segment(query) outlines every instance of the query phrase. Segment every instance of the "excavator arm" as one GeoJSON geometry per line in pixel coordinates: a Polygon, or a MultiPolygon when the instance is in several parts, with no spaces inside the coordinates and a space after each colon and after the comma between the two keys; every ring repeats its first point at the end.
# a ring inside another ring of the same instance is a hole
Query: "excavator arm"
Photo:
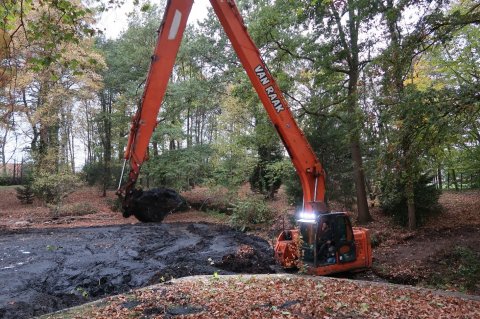
{"type": "MultiPolygon", "coordinates": [[[[303,207],[306,212],[322,212],[327,211],[324,204],[325,186],[325,176],[322,166],[296,122],[282,93],[263,60],[258,49],[250,37],[234,0],[210,0],[211,4],[235,50],[246,72],[282,141],[289,154],[300,179],[303,190],[304,198],[303,207]]],[[[181,41],[193,0],[169,0],[159,32],[158,41],[152,59],[144,92],[140,106],[132,121],[129,138],[125,154],[125,162],[129,163],[130,169],[127,182],[119,186],[117,193],[123,197],[123,208],[128,208],[141,165],[146,160],[148,145],[156,125],[156,121],[181,41]]]]}
{"type": "Polygon", "coordinates": [[[121,176],[117,193],[122,199],[122,204],[124,211],[130,209],[133,205],[132,200],[135,184],[138,178],[141,166],[144,161],[148,159],[148,146],[152,135],[157,123],[157,118],[167,87],[168,82],[173,70],[173,68],[190,12],[193,4],[193,0],[168,0],[163,19],[159,28],[157,44],[151,58],[151,62],[142,98],[138,109],[132,120],[128,141],[124,156],[125,161],[121,176]],[[128,178],[126,182],[122,184],[125,166],[128,162],[129,168],[128,178]]]}

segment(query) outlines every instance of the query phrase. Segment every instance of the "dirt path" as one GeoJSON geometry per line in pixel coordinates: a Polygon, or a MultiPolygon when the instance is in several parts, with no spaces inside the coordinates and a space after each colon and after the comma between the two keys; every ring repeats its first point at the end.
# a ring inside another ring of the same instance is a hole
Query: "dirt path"
{"type": "Polygon", "coordinates": [[[86,302],[98,298],[178,277],[203,274],[231,274],[227,263],[222,264],[222,259],[230,260],[241,255],[245,266],[242,272],[261,273],[272,272],[272,252],[268,243],[258,238],[249,236],[222,225],[174,223],[170,224],[143,224],[85,228],[20,230],[0,235],[0,318],[28,318],[86,302]],[[248,251],[249,255],[239,254],[239,251],[248,251]]]}

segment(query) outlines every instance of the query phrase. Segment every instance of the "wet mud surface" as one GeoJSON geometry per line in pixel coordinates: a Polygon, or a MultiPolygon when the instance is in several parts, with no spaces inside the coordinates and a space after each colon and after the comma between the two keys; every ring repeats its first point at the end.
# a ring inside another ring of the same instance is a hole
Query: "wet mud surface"
{"type": "Polygon", "coordinates": [[[267,242],[259,238],[245,235],[226,226],[200,223],[195,224],[181,223],[173,224],[144,224],[63,229],[53,229],[29,230],[0,234],[0,318],[27,318],[51,312],[136,288],[180,277],[203,274],[262,273],[274,273],[273,251],[267,242]]]}

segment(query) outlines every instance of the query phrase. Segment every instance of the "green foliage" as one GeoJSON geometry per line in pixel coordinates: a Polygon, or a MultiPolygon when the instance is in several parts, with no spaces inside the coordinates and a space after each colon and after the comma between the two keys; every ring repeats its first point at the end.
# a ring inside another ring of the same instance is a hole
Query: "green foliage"
{"type": "Polygon", "coordinates": [[[457,277],[463,278],[464,283],[463,284],[466,289],[471,291],[477,288],[478,284],[480,281],[480,254],[467,247],[456,247],[454,254],[454,258],[458,260],[459,265],[454,272],[457,277]]]}
{"type": "Polygon", "coordinates": [[[47,245],[46,248],[47,251],[55,251],[61,248],[64,248],[60,246],[60,247],[53,245],[47,245]]]}
{"type": "Polygon", "coordinates": [[[1,176],[0,174],[0,186],[7,186],[14,185],[18,185],[18,181],[10,176],[1,176]]]}
{"type": "Polygon", "coordinates": [[[258,195],[252,195],[247,198],[243,199],[239,199],[233,206],[233,212],[231,216],[230,223],[232,226],[242,231],[246,230],[252,225],[257,224],[268,223],[272,221],[273,215],[272,211],[268,207],[263,197],[258,195]]]}
{"type": "Polygon", "coordinates": [[[272,199],[280,187],[281,185],[283,173],[282,160],[282,150],[278,147],[271,149],[260,146],[258,151],[260,158],[249,179],[252,190],[259,192],[272,199]]]}
{"type": "Polygon", "coordinates": [[[225,145],[219,145],[214,145],[215,153],[212,157],[212,175],[207,181],[209,185],[220,185],[231,188],[237,188],[243,184],[249,179],[256,163],[256,160],[250,155],[246,154],[245,148],[234,145],[228,145],[232,148],[227,149],[225,145]]]}
{"type": "Polygon", "coordinates": [[[296,206],[297,208],[301,207],[303,200],[303,192],[300,180],[293,166],[294,165],[290,165],[285,173],[285,177],[283,178],[283,182],[288,199],[289,203],[296,206]]]}
{"type": "Polygon", "coordinates": [[[80,287],[76,287],[74,293],[77,293],[81,295],[84,299],[88,299],[89,298],[89,294],[88,290],[85,289],[85,288],[78,286],[80,287]]]}
{"type": "MultiPolygon", "coordinates": [[[[105,168],[105,164],[101,162],[90,162],[92,163],[87,163],[83,166],[82,171],[80,177],[87,185],[91,186],[98,185],[102,185],[106,172],[105,168]]],[[[106,186],[110,188],[115,188],[118,184],[118,179],[120,175],[122,167],[122,164],[118,162],[114,162],[110,164],[110,175],[107,180],[111,182],[106,186]]]]}
{"type": "Polygon", "coordinates": [[[354,193],[353,172],[350,144],[348,137],[348,129],[344,123],[336,118],[327,118],[322,120],[317,123],[318,118],[314,117],[307,122],[307,137],[313,149],[319,158],[326,173],[326,201],[331,200],[344,201],[347,207],[354,193]],[[317,127],[317,129],[312,128],[317,127]]]}
{"type": "Polygon", "coordinates": [[[199,145],[193,147],[182,149],[166,151],[166,152],[149,160],[142,169],[142,177],[151,181],[150,186],[161,186],[170,187],[179,190],[185,190],[202,183],[210,176],[212,169],[209,160],[211,153],[211,147],[199,145]]]}
{"type": "MultiPolygon", "coordinates": [[[[35,52],[40,54],[32,54],[28,62],[31,69],[36,72],[40,72],[49,68],[54,64],[59,63],[77,73],[82,73],[84,68],[92,62],[92,60],[83,62],[75,59],[71,60],[65,57],[60,50],[60,44],[64,51],[64,47],[73,44],[78,44],[86,37],[90,37],[94,35],[95,31],[87,21],[92,17],[92,10],[87,8],[79,1],[57,0],[38,1],[27,0],[23,1],[5,1],[0,8],[0,33],[11,34],[13,38],[6,46],[11,47],[16,38],[26,37],[22,39],[30,44],[37,44],[41,43],[46,54],[41,54],[41,50],[35,52]]],[[[55,78],[58,75],[52,74],[55,78]]],[[[2,43],[1,47],[6,44],[2,43]]],[[[10,47],[9,50],[15,49],[10,47]]]]}
{"type": "MultiPolygon", "coordinates": [[[[398,178],[394,177],[391,179],[386,179],[382,182],[380,200],[382,209],[384,213],[393,217],[395,221],[401,225],[406,226],[408,223],[408,215],[407,200],[405,196],[404,186],[398,178]]],[[[432,178],[425,175],[422,175],[414,185],[414,202],[416,209],[416,220],[418,225],[421,225],[425,223],[428,217],[438,214],[441,210],[438,201],[440,195],[440,191],[436,189],[435,185],[431,183],[432,178]]]]}
{"type": "Polygon", "coordinates": [[[90,162],[92,163],[87,163],[83,166],[82,171],[82,176],[81,174],[82,179],[86,182],[87,185],[92,186],[101,183],[102,179],[103,171],[104,173],[103,163],[99,162],[90,162]]]}
{"type": "Polygon", "coordinates": [[[81,183],[78,177],[70,172],[66,171],[52,174],[42,172],[35,174],[32,183],[32,188],[36,197],[44,201],[50,207],[54,217],[58,217],[60,208],[65,197],[79,187],[81,183]]]}

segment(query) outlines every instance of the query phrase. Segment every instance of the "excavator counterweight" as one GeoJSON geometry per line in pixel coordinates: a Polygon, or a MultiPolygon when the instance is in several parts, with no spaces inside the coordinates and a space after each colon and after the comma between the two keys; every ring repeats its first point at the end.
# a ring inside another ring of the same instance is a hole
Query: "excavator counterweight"
{"type": "MultiPolygon", "coordinates": [[[[324,274],[370,267],[372,258],[368,230],[361,228],[352,228],[349,217],[344,213],[329,213],[325,204],[325,173],[321,164],[294,118],[284,96],[270,72],[259,51],[249,34],[234,0],[210,0],[212,6],[271,121],[282,141],[299,176],[303,192],[303,209],[297,222],[298,229],[284,231],[279,235],[275,249],[275,257],[280,264],[287,268],[296,266],[301,259],[312,274],[324,274]]],[[[152,59],[140,106],[132,121],[125,157],[130,169],[127,181],[119,186],[117,193],[122,199],[125,216],[134,215],[142,221],[161,221],[168,210],[158,205],[141,201],[143,194],[134,188],[139,175],[140,167],[146,159],[148,144],[155,128],[158,115],[184,31],[193,0],[169,0],[159,31],[158,41],[152,59]]]]}

